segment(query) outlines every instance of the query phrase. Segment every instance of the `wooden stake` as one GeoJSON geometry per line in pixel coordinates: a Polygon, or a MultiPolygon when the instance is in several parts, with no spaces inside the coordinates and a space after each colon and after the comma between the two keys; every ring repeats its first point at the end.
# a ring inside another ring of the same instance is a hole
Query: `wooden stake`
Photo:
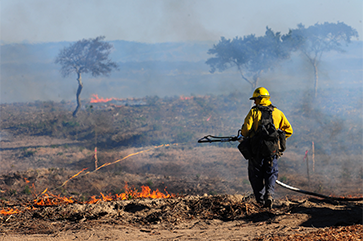
{"type": "Polygon", "coordinates": [[[95,170],[97,170],[98,166],[97,152],[97,147],[95,147],[95,152],[94,156],[95,160],[95,170]]]}
{"type": "Polygon", "coordinates": [[[308,184],[310,188],[310,182],[309,169],[308,154],[308,150],[306,150],[304,158],[304,160],[306,160],[307,170],[308,184]]]}
{"type": "Polygon", "coordinates": [[[94,156],[95,160],[95,170],[97,170],[98,166],[97,150],[97,127],[95,123],[95,152],[94,156]]]}
{"type": "Polygon", "coordinates": [[[314,174],[315,170],[315,152],[314,141],[312,141],[312,155],[313,167],[314,168],[312,169],[314,174]]]}

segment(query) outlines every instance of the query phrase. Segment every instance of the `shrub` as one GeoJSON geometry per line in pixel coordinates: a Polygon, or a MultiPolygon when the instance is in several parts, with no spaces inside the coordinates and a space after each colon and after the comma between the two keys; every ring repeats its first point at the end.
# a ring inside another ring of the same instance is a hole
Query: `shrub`
{"type": "Polygon", "coordinates": [[[27,185],[24,187],[24,191],[23,192],[28,195],[32,194],[31,193],[30,187],[27,185]]]}

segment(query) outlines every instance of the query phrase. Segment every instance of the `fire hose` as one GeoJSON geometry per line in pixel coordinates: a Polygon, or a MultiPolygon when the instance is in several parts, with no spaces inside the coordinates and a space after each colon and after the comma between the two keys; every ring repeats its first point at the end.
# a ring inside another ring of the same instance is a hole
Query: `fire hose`
{"type": "Polygon", "coordinates": [[[362,201],[363,199],[363,198],[356,198],[338,197],[333,197],[320,194],[303,190],[288,185],[277,180],[276,179],[276,183],[281,186],[287,189],[301,193],[314,196],[320,197],[326,199],[334,200],[339,201],[362,201]]]}
{"type": "Polygon", "coordinates": [[[228,142],[237,141],[243,138],[241,134],[241,130],[238,130],[237,136],[224,136],[226,137],[216,136],[208,135],[198,140],[198,143],[204,143],[221,142],[228,142]]]}
{"type": "Polygon", "coordinates": [[[225,142],[238,141],[238,136],[233,136],[221,137],[209,135],[208,135],[198,140],[198,143],[204,143],[221,142],[225,142]]]}
{"type": "MultiPolygon", "coordinates": [[[[276,183],[282,187],[287,189],[293,191],[313,196],[315,196],[326,199],[338,201],[362,201],[363,197],[359,198],[338,197],[327,196],[325,195],[312,192],[303,190],[295,187],[290,186],[276,179],[276,183]]],[[[208,135],[198,140],[198,143],[203,143],[222,142],[228,142],[237,141],[241,139],[243,137],[240,135],[240,131],[239,131],[237,136],[224,136],[224,137],[208,135]]]]}

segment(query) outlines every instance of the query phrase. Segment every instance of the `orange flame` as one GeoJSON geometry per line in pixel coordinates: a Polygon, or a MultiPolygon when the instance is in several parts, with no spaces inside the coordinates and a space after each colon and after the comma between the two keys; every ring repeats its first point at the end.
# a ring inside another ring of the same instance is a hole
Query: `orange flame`
{"type": "Polygon", "coordinates": [[[134,100],[134,98],[130,98],[126,99],[122,98],[117,98],[113,97],[109,98],[102,98],[104,97],[99,98],[97,94],[92,94],[92,96],[90,102],[91,103],[105,103],[113,100],[120,101],[130,100],[134,100]]]}
{"type": "Polygon", "coordinates": [[[187,97],[186,97],[182,95],[181,97],[180,95],[180,100],[190,100],[194,98],[193,96],[187,97]]]}
{"type": "Polygon", "coordinates": [[[164,188],[165,194],[161,192],[157,189],[153,191],[151,191],[150,187],[146,186],[142,186],[141,193],[136,188],[132,189],[128,187],[127,182],[124,187],[126,192],[119,194],[115,194],[114,196],[110,195],[106,195],[101,192],[100,195],[102,196],[98,199],[95,195],[91,197],[89,201],[82,202],[75,200],[71,197],[61,197],[59,194],[58,196],[50,193],[48,194],[44,194],[43,198],[38,198],[33,200],[33,204],[36,206],[55,206],[60,205],[77,203],[88,204],[92,204],[96,203],[100,201],[109,202],[107,201],[124,200],[142,198],[149,198],[153,199],[162,198],[171,198],[177,196],[174,194],[169,194],[164,188]]]}
{"type": "MultiPolygon", "coordinates": [[[[161,192],[157,189],[153,191],[147,186],[141,186],[142,189],[140,193],[136,188],[129,188],[126,182],[124,189],[125,189],[124,193],[112,195],[107,195],[100,193],[101,197],[92,196],[89,201],[82,202],[72,198],[73,197],[62,197],[59,195],[55,195],[49,192],[48,193],[46,188],[40,195],[43,196],[33,200],[31,206],[26,206],[24,210],[36,210],[38,206],[53,206],[66,205],[75,203],[86,204],[93,204],[101,201],[106,202],[120,200],[124,200],[144,198],[149,198],[153,199],[162,198],[172,198],[177,196],[174,194],[170,194],[164,189],[165,194],[161,192]]],[[[8,208],[0,210],[0,215],[8,215],[20,213],[23,211],[11,208],[8,208]]]]}
{"type": "Polygon", "coordinates": [[[90,103],[105,103],[110,101],[116,98],[109,98],[103,99],[105,98],[99,98],[97,94],[92,94],[93,98],[92,97],[90,103]]]}
{"type": "Polygon", "coordinates": [[[71,198],[56,196],[52,194],[49,195],[47,194],[46,193],[42,199],[35,199],[33,200],[33,204],[37,206],[55,206],[63,204],[69,204],[74,202],[71,198]]]}
{"type": "Polygon", "coordinates": [[[161,192],[157,189],[153,191],[151,191],[150,187],[146,186],[141,186],[142,190],[139,193],[137,189],[130,189],[126,183],[125,185],[125,192],[121,194],[116,194],[116,198],[118,199],[125,200],[133,198],[149,198],[153,199],[162,198],[169,198],[176,197],[176,195],[174,194],[170,194],[166,191],[166,187],[165,190],[164,188],[165,194],[161,192]]]}
{"type": "Polygon", "coordinates": [[[9,208],[6,210],[0,210],[0,214],[5,215],[10,215],[19,213],[20,211],[17,209],[14,210],[13,208],[9,208]]]}

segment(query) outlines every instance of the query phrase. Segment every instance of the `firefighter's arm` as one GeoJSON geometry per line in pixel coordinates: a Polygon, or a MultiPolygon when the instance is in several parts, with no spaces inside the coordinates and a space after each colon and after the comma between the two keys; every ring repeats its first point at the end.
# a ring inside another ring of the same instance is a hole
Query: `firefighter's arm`
{"type": "Polygon", "coordinates": [[[281,124],[280,127],[281,131],[282,129],[286,134],[286,138],[290,137],[293,133],[293,130],[291,125],[283,113],[281,124]]]}
{"type": "Polygon", "coordinates": [[[241,130],[241,134],[245,137],[249,136],[249,133],[253,127],[253,121],[252,110],[250,110],[244,121],[244,125],[243,123],[241,130]]]}

